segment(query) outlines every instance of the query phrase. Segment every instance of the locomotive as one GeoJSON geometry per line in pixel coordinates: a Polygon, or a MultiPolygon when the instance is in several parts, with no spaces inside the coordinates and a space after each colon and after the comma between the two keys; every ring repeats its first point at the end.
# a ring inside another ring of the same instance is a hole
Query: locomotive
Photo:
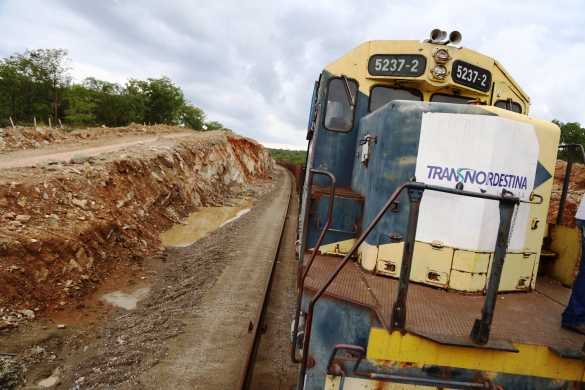
{"type": "Polygon", "coordinates": [[[566,389],[583,387],[585,369],[584,336],[560,328],[560,316],[567,303],[579,249],[579,234],[573,229],[546,221],[560,136],[557,125],[528,116],[531,99],[497,60],[459,45],[461,33],[433,30],[427,40],[383,40],[366,42],[325,67],[314,86],[307,136],[309,143],[299,219],[299,262],[297,311],[291,327],[291,359],[300,366],[297,389],[416,389],[428,388],[477,389],[566,389]]]}

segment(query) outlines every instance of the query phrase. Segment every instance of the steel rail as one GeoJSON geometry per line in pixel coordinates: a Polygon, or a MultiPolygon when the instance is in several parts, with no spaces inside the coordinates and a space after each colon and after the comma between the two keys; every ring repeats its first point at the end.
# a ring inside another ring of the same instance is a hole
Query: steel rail
{"type": "MultiPolygon", "coordinates": [[[[253,325],[252,336],[248,348],[245,361],[239,376],[237,390],[248,390],[251,383],[255,361],[256,359],[266,312],[269,300],[270,292],[275,272],[277,262],[281,247],[284,231],[289,210],[293,186],[291,181],[289,194],[285,213],[283,217],[278,243],[275,249],[269,276],[266,285],[262,298],[261,303],[258,309],[255,323],[253,325]]],[[[292,178],[292,174],[287,170],[281,169],[289,174],[292,178]]]]}

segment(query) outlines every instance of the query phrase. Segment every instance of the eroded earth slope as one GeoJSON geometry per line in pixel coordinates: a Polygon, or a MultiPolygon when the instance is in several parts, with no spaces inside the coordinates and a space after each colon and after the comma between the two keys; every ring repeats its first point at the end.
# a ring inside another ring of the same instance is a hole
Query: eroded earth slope
{"type": "Polygon", "coordinates": [[[0,164],[40,156],[41,160],[33,165],[0,170],[0,330],[14,327],[27,318],[51,318],[57,320],[81,321],[90,316],[85,299],[102,286],[131,282],[140,275],[145,260],[161,249],[158,234],[183,220],[190,213],[203,206],[231,205],[229,198],[245,195],[257,196],[263,182],[272,176],[273,164],[269,152],[256,142],[228,132],[185,133],[185,129],[165,126],[131,126],[127,128],[81,130],[67,133],[52,129],[5,129],[0,132],[0,164]],[[42,159],[43,155],[122,142],[132,145],[120,150],[100,154],[94,157],[81,154],[65,161],[42,159]]]}

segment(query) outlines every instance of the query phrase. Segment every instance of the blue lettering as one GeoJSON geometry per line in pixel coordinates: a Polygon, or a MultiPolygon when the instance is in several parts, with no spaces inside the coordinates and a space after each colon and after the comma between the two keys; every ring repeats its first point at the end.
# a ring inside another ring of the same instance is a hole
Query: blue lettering
{"type": "Polygon", "coordinates": [[[475,176],[476,183],[481,185],[485,183],[487,177],[485,172],[481,171],[479,171],[475,176]],[[483,176],[481,180],[480,177],[480,176],[483,176]]]}
{"type": "Polygon", "coordinates": [[[450,180],[450,177],[449,168],[445,167],[442,172],[441,180],[450,180]]]}
{"type": "Polygon", "coordinates": [[[472,184],[474,184],[474,180],[475,182],[477,172],[475,171],[467,170],[465,173],[465,179],[463,180],[466,184],[468,181],[472,184]]]}
{"type": "Polygon", "coordinates": [[[455,168],[427,165],[428,171],[429,169],[427,179],[446,181],[451,181],[474,184],[483,185],[483,184],[495,187],[506,187],[523,189],[527,189],[527,177],[510,174],[490,172],[481,171],[477,171],[470,168],[455,168]]]}
{"type": "Polygon", "coordinates": [[[436,166],[429,166],[428,164],[427,168],[429,168],[429,171],[428,178],[431,179],[431,175],[435,172],[437,168],[440,168],[436,166]]]}

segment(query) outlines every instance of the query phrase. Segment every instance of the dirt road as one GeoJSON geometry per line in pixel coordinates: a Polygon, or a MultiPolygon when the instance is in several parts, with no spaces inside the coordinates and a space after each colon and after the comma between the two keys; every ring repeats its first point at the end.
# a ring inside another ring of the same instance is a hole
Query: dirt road
{"type": "MultiPolygon", "coordinates": [[[[32,153],[30,151],[24,152],[14,152],[0,156],[0,168],[10,168],[32,166],[45,160],[51,160],[62,161],[69,160],[76,155],[83,154],[91,157],[100,155],[102,153],[116,151],[130,146],[144,144],[150,144],[157,141],[159,137],[138,137],[133,136],[122,140],[116,139],[111,139],[104,143],[105,145],[88,148],[80,147],[76,147],[72,150],[64,152],[46,153],[46,149],[42,149],[32,153]]],[[[167,134],[163,137],[170,139],[192,136],[195,133],[191,132],[167,134]]],[[[95,145],[97,142],[93,142],[95,145]]]]}

